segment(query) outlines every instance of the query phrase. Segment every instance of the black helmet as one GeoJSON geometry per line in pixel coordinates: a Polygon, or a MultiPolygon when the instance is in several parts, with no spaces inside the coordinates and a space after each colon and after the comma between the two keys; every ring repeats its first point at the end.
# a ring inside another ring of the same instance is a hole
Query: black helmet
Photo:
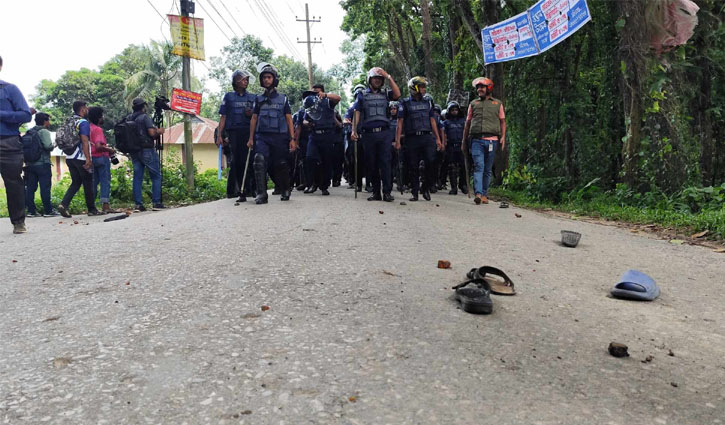
{"type": "Polygon", "coordinates": [[[353,89],[352,91],[354,96],[356,96],[358,92],[362,91],[366,89],[366,86],[365,86],[361,84],[357,84],[353,89]]]}
{"type": "Polygon", "coordinates": [[[452,109],[450,108],[455,107],[459,109],[460,111],[460,106],[458,102],[456,101],[450,101],[447,106],[447,109],[452,109]]]}
{"type": "Polygon", "coordinates": [[[275,88],[279,85],[279,78],[277,69],[272,65],[265,62],[261,62],[257,67],[258,72],[259,74],[260,86],[264,87],[262,84],[262,76],[268,73],[272,75],[274,79],[273,82],[272,87],[275,88]]]}
{"type": "Polygon", "coordinates": [[[239,77],[245,78],[249,79],[251,84],[252,79],[252,75],[248,71],[236,70],[232,73],[232,78],[231,82],[233,87],[234,87],[234,81],[239,77]]]}
{"type": "Polygon", "coordinates": [[[442,110],[441,106],[437,104],[435,104],[433,108],[433,110],[439,113],[440,114],[442,110]]]}

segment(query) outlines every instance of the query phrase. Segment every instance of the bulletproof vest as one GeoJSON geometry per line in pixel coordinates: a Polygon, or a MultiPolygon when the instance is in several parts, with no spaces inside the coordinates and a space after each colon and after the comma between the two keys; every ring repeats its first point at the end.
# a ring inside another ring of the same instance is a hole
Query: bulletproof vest
{"type": "Polygon", "coordinates": [[[432,131],[430,120],[430,111],[432,107],[431,103],[426,99],[416,100],[409,98],[404,101],[404,105],[405,117],[404,121],[406,134],[424,131],[432,131]]]}
{"type": "Polygon", "coordinates": [[[448,144],[456,145],[457,146],[461,144],[462,139],[464,131],[465,120],[461,118],[457,118],[455,119],[450,119],[445,121],[445,128],[447,140],[448,144]]]}
{"type": "Polygon", "coordinates": [[[470,134],[475,136],[485,134],[492,134],[500,136],[500,129],[499,112],[501,107],[501,103],[498,99],[490,98],[486,100],[475,100],[471,102],[472,112],[472,116],[470,134]]]}
{"type": "Polygon", "coordinates": [[[279,94],[274,97],[269,97],[262,95],[258,96],[257,100],[260,104],[260,108],[258,118],[258,124],[256,128],[256,132],[263,133],[275,133],[284,134],[288,132],[286,119],[284,109],[287,99],[285,95],[279,94]]]}
{"type": "Polygon", "coordinates": [[[390,119],[390,129],[392,129],[394,133],[392,134],[395,134],[396,129],[397,131],[398,120],[397,122],[397,117],[394,117],[390,119]]]}
{"type": "Polygon", "coordinates": [[[228,101],[226,105],[226,128],[232,129],[239,128],[249,128],[251,117],[246,116],[246,109],[253,109],[253,104],[256,96],[245,91],[245,92],[242,96],[235,92],[230,92],[232,95],[227,97],[228,101]]]}
{"type": "Polygon", "coordinates": [[[363,92],[363,116],[362,123],[365,124],[376,121],[382,121],[386,122],[389,120],[388,115],[388,103],[387,94],[382,92],[375,93],[369,92],[363,92]]]}
{"type": "Polygon", "coordinates": [[[317,130],[331,129],[335,127],[335,111],[330,106],[329,99],[326,98],[322,100],[318,107],[320,108],[321,114],[320,118],[314,121],[314,128],[317,130]]]}

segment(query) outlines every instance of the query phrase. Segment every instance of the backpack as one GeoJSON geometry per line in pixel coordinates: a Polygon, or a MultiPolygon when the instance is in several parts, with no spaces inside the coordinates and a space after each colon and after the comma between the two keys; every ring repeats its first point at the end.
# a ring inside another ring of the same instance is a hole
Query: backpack
{"type": "Polygon", "coordinates": [[[141,151],[144,145],[144,140],[142,140],[138,127],[138,125],[132,114],[114,126],[115,147],[124,154],[131,154],[141,151]]]}
{"type": "Polygon", "coordinates": [[[27,131],[21,138],[24,160],[26,164],[33,163],[41,159],[43,149],[41,140],[39,134],[39,129],[34,128],[27,131]]]}
{"type": "Polygon", "coordinates": [[[67,155],[73,154],[80,141],[78,122],[80,120],[75,117],[71,117],[62,125],[58,129],[56,133],[56,146],[60,149],[67,155]]]}

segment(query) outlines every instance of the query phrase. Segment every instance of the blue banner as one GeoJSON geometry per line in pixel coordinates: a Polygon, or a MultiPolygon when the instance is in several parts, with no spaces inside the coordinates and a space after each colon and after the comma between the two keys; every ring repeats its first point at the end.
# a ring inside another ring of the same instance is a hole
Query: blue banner
{"type": "Polygon", "coordinates": [[[541,0],[528,10],[533,32],[540,52],[544,52],[567,38],[585,24],[591,20],[591,15],[585,0],[541,0]]]}
{"type": "Polygon", "coordinates": [[[524,12],[520,14],[491,26],[486,27],[481,31],[483,44],[484,60],[486,64],[501,62],[537,55],[539,53],[532,32],[528,13],[524,12]]]}

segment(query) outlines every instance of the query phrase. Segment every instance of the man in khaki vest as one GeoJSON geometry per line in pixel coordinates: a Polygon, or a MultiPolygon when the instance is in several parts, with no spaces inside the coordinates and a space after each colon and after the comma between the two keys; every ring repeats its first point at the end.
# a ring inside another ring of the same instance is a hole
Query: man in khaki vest
{"type": "Polygon", "coordinates": [[[471,135],[471,149],[474,165],[474,176],[475,204],[488,204],[487,196],[497,144],[504,150],[505,146],[506,125],[503,105],[500,100],[491,97],[494,82],[488,78],[480,77],[473,80],[472,84],[476,90],[479,98],[470,103],[465,125],[462,143],[462,152],[467,153],[467,140],[471,135]]]}

